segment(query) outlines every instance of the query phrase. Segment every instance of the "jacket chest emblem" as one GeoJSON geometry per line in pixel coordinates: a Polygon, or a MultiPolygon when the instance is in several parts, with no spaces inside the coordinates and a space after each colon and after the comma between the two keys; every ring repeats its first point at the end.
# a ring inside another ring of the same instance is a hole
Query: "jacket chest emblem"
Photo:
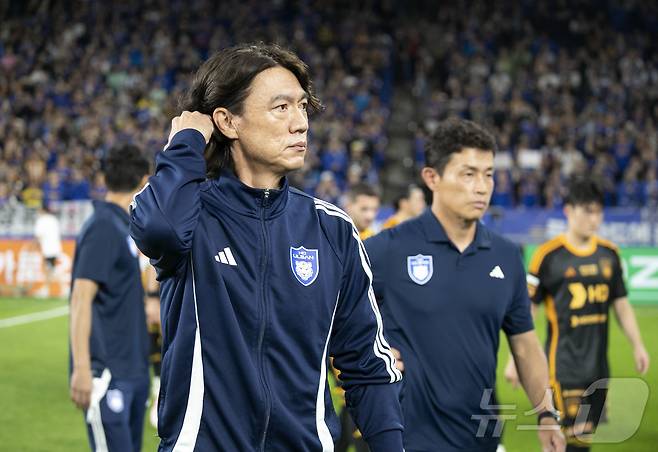
{"type": "Polygon", "coordinates": [[[315,281],[319,273],[319,255],[317,249],[306,249],[304,246],[290,248],[290,259],[292,272],[296,279],[304,286],[309,286],[315,281]]]}
{"type": "Polygon", "coordinates": [[[415,256],[407,256],[407,266],[408,274],[412,281],[420,285],[426,284],[431,278],[433,274],[433,256],[419,254],[415,256]]]}

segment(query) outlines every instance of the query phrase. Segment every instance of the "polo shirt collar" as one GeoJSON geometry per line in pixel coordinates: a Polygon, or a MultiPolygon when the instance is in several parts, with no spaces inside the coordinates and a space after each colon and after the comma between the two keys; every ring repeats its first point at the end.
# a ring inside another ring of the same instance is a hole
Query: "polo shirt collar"
{"type": "MultiPolygon", "coordinates": [[[[431,208],[427,208],[420,218],[426,239],[430,242],[445,243],[453,244],[446,233],[444,228],[432,211],[431,208]]],[[[474,242],[469,245],[465,251],[472,248],[474,244],[477,248],[491,248],[491,238],[490,233],[486,227],[480,222],[478,222],[476,228],[476,233],[474,242]]]]}

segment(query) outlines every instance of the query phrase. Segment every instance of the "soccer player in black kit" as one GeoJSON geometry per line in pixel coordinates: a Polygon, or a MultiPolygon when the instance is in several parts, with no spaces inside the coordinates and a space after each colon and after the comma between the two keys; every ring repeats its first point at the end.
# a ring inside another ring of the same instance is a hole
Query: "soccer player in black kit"
{"type": "MultiPolygon", "coordinates": [[[[607,353],[608,341],[608,314],[612,307],[622,329],[632,345],[637,372],[645,374],[649,365],[649,357],[642,341],[634,313],[628,300],[618,249],[614,244],[595,235],[603,220],[603,193],[596,181],[588,177],[576,177],[570,182],[564,210],[567,220],[567,231],[538,247],[530,261],[527,278],[529,292],[533,303],[533,316],[541,303],[545,303],[548,330],[546,349],[549,365],[549,375],[557,409],[562,413],[563,425],[568,444],[567,451],[578,452],[589,450],[588,434],[594,433],[599,422],[605,420],[606,381],[596,382],[609,377],[607,353]],[[590,411],[581,410],[581,406],[588,406],[590,411]]],[[[514,363],[510,360],[506,372],[507,379],[516,384],[517,379],[514,363]]]]}

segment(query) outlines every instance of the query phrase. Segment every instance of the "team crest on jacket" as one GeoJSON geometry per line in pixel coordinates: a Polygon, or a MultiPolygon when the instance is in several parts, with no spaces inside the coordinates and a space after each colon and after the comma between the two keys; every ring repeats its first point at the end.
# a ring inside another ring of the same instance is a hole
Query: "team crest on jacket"
{"type": "Polygon", "coordinates": [[[319,258],[317,249],[307,249],[302,246],[296,248],[291,246],[290,251],[290,255],[291,267],[293,274],[300,283],[305,286],[311,285],[317,278],[319,271],[319,258]]]}
{"type": "Polygon", "coordinates": [[[429,256],[419,254],[415,256],[407,256],[407,264],[408,274],[412,281],[420,285],[426,284],[431,278],[433,274],[433,258],[430,254],[429,256]]]}

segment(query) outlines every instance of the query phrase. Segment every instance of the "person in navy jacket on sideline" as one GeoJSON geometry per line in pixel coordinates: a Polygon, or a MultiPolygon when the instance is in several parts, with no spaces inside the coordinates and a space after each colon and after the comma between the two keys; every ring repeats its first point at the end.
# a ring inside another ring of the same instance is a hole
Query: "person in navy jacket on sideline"
{"type": "Polygon", "coordinates": [[[307,66],[293,53],[274,45],[239,45],[219,51],[200,67],[182,104],[182,114],[173,119],[168,144],[158,158],[155,174],[133,201],[131,233],[142,252],[151,258],[161,283],[163,351],[158,427],[161,451],[251,451],[332,450],[339,429],[327,382],[327,360],[331,355],[340,373],[352,415],[373,451],[402,451],[402,424],[396,384],[401,378],[386,339],[372,288],[372,276],[366,252],[348,215],[334,206],[288,186],[286,174],[302,167],[307,149],[308,111],[322,107],[313,92],[307,66]]]}

